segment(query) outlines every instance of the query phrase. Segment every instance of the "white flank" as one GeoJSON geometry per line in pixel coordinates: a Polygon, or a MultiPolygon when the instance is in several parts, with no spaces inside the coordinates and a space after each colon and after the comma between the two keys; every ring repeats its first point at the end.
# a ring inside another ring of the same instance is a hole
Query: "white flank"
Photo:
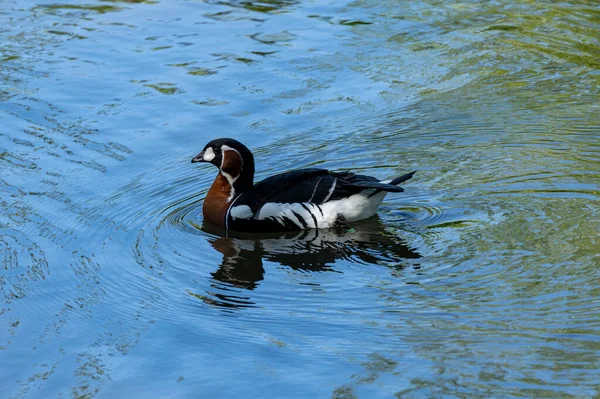
{"type": "Polygon", "coordinates": [[[342,199],[328,202],[322,205],[321,206],[324,216],[324,221],[323,226],[319,223],[320,227],[331,227],[336,220],[338,214],[341,214],[350,222],[356,221],[368,218],[375,215],[384,197],[386,196],[387,192],[381,192],[369,198],[364,192],[342,199]]]}
{"type": "Polygon", "coordinates": [[[288,218],[301,229],[305,228],[315,228],[319,227],[318,223],[320,214],[316,208],[312,212],[306,209],[311,209],[310,203],[265,203],[259,211],[257,215],[257,219],[262,220],[272,217],[275,218],[283,225],[282,220],[284,218],[288,218]],[[306,225],[299,220],[299,217],[302,218],[306,225]],[[317,225],[315,225],[315,218],[317,221],[317,225]]]}
{"type": "Polygon", "coordinates": [[[230,208],[229,213],[232,219],[250,219],[254,214],[249,206],[245,205],[241,205],[230,208]]]}
{"type": "Polygon", "coordinates": [[[343,215],[347,221],[352,222],[368,218],[376,214],[377,210],[381,203],[387,192],[381,192],[372,197],[368,197],[367,193],[373,190],[365,190],[364,192],[345,198],[338,200],[327,202],[321,205],[310,203],[268,203],[264,204],[257,214],[257,219],[262,220],[269,218],[275,218],[283,225],[283,218],[287,218],[300,228],[305,228],[305,226],[299,219],[300,216],[306,224],[306,228],[328,228],[334,226],[339,214],[343,215]]]}
{"type": "Polygon", "coordinates": [[[215,157],[215,154],[212,148],[210,146],[205,152],[203,157],[204,161],[208,162],[212,161],[215,157]]]}

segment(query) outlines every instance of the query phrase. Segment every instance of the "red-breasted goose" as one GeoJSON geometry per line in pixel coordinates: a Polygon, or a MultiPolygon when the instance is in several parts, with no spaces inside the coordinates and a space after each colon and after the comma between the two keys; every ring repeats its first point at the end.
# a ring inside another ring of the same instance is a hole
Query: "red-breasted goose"
{"type": "Polygon", "coordinates": [[[329,228],[342,224],[368,218],[376,214],[377,210],[387,192],[403,192],[402,188],[397,185],[411,178],[415,172],[409,173],[389,181],[380,181],[374,177],[345,172],[335,172],[316,168],[298,169],[270,177],[254,185],[254,157],[250,150],[240,142],[229,138],[221,138],[209,142],[202,151],[191,162],[208,162],[219,168],[219,173],[209,190],[203,206],[203,215],[206,222],[228,230],[244,232],[276,232],[317,228],[329,228]]]}

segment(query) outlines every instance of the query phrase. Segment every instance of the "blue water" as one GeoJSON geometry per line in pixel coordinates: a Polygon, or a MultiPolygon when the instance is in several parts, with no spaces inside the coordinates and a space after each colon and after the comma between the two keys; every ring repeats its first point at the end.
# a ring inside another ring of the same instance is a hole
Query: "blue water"
{"type": "Polygon", "coordinates": [[[589,2],[553,2],[335,1],[69,1],[62,2],[0,1],[0,398],[76,397],[339,398],[505,397],[590,398],[600,396],[600,267],[598,232],[600,228],[600,96],[598,8],[589,2]],[[201,206],[217,169],[189,163],[209,140],[233,136],[254,150],[258,179],[298,167],[352,169],[384,179],[418,169],[402,194],[388,195],[377,218],[353,225],[351,231],[302,234],[295,237],[232,239],[202,229],[201,206]]]}

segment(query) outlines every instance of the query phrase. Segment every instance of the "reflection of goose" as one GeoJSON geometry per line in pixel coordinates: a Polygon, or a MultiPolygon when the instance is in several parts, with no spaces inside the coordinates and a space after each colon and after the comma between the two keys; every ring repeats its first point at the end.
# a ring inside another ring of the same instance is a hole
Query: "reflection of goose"
{"type": "MultiPolygon", "coordinates": [[[[379,219],[373,218],[354,224],[357,229],[341,230],[320,230],[314,229],[277,235],[263,236],[259,238],[255,235],[236,233],[234,238],[229,231],[229,237],[219,237],[210,241],[211,245],[223,255],[223,260],[217,271],[212,274],[216,280],[242,288],[253,289],[258,281],[262,280],[264,274],[263,259],[296,269],[314,271],[328,271],[337,260],[348,259],[370,264],[385,263],[392,263],[397,267],[404,267],[409,259],[418,259],[420,255],[406,246],[400,238],[386,230],[379,219]]],[[[203,230],[220,235],[224,232],[205,225],[203,230]]]]}
{"type": "Polygon", "coordinates": [[[192,159],[192,162],[207,162],[219,167],[219,172],[206,197],[203,207],[204,221],[232,231],[260,232],[293,231],[318,228],[329,228],[350,222],[366,219],[375,215],[380,204],[388,192],[403,192],[399,184],[410,179],[415,172],[409,173],[386,182],[380,181],[374,177],[345,172],[334,172],[319,168],[299,169],[270,177],[254,185],[254,159],[249,149],[238,141],[231,139],[217,139],[208,143],[202,152],[192,159]]]}

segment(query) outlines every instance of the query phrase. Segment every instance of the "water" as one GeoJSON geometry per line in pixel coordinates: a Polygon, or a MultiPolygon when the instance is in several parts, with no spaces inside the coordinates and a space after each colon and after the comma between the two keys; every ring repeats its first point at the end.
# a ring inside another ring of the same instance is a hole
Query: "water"
{"type": "Polygon", "coordinates": [[[599,10],[595,2],[572,2],[317,1],[141,1],[37,2],[27,0],[0,2],[0,375],[1,397],[330,397],[339,398],[504,397],[591,398],[600,396],[600,241],[600,72],[599,10]],[[404,194],[387,196],[378,218],[356,224],[351,231],[278,238],[226,238],[202,229],[201,204],[216,171],[189,161],[213,137],[236,137],[255,151],[258,179],[296,167],[350,168],[385,179],[417,169],[404,194]]]}

